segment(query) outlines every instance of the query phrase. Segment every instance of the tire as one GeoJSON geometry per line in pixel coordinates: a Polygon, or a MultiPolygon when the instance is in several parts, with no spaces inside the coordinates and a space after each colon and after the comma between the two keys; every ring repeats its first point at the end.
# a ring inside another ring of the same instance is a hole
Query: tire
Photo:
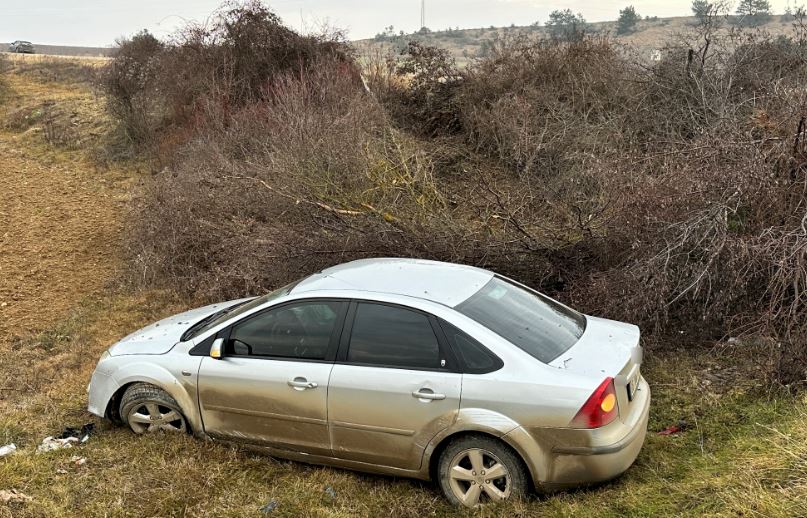
{"type": "Polygon", "coordinates": [[[500,441],[491,437],[476,435],[469,435],[455,439],[444,449],[439,458],[437,473],[439,484],[446,498],[453,504],[459,506],[476,507],[500,500],[519,499],[527,495],[529,488],[528,473],[522,460],[513,450],[500,441]]]}
{"type": "Polygon", "coordinates": [[[157,431],[176,432],[188,432],[189,428],[185,417],[176,401],[168,394],[158,387],[144,383],[135,383],[128,388],[121,399],[120,408],[120,416],[124,423],[136,434],[152,433],[157,431]]]}

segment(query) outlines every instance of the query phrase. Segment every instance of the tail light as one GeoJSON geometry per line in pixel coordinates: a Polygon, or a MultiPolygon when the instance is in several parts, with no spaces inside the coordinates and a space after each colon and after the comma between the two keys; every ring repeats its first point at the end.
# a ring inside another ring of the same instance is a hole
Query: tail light
{"type": "Polygon", "coordinates": [[[607,377],[597,388],[581,408],[571,423],[571,427],[576,428],[584,428],[589,429],[598,428],[608,424],[614,420],[618,413],[618,407],[613,378],[607,377]]]}

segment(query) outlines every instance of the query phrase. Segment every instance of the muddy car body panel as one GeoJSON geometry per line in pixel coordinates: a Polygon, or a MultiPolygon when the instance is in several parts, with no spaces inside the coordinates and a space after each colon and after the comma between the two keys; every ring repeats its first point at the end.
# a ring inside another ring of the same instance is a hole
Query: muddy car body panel
{"type": "Polygon", "coordinates": [[[116,418],[122,393],[133,383],[145,382],[164,390],[176,401],[194,433],[248,445],[281,457],[366,471],[426,479],[434,477],[438,458],[452,440],[472,434],[494,438],[519,454],[535,487],[548,490],[607,480],[624,472],[639,454],[646,432],[651,392],[640,371],[642,356],[638,327],[582,315],[510,280],[478,268],[419,260],[378,259],[352,262],[326,270],[261,298],[233,301],[172,317],[128,337],[102,356],[89,387],[89,410],[98,416],[116,418]],[[534,315],[528,309],[485,316],[487,306],[506,302],[541,306],[534,315]],[[599,415],[580,415],[599,391],[603,393],[599,415]],[[221,345],[224,357],[211,357],[211,351],[221,345]],[[381,345],[395,341],[401,351],[381,345]],[[563,323],[546,331],[557,319],[563,323]]]}

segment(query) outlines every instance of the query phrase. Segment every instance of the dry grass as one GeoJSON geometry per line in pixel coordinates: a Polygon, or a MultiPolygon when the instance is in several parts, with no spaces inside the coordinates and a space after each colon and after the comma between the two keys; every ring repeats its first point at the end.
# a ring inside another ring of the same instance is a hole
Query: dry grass
{"type": "MultiPolygon", "coordinates": [[[[14,343],[15,363],[0,366],[0,384],[5,390],[0,397],[0,443],[15,441],[20,448],[17,454],[0,460],[0,490],[13,488],[33,497],[33,501],[0,508],[0,516],[259,516],[259,508],[273,501],[278,505],[272,516],[554,516],[636,516],[677,515],[790,517],[807,513],[807,488],[804,484],[807,417],[803,409],[807,399],[776,390],[768,391],[753,380],[754,368],[724,367],[719,351],[676,351],[649,355],[644,371],[654,391],[649,437],[637,462],[621,479],[601,487],[542,497],[472,513],[449,508],[434,485],[279,461],[237,448],[182,436],[163,435],[139,437],[126,430],[103,424],[89,442],[75,449],[38,455],[33,451],[43,437],[59,432],[64,426],[96,421],[86,413],[84,388],[97,357],[107,345],[130,330],[181,308],[185,303],[166,293],[155,292],[98,298],[81,304],[62,325],[14,343]],[[652,434],[682,417],[692,425],[686,432],[668,437],[652,434]],[[87,465],[75,467],[69,460],[72,455],[87,457],[87,465]]],[[[752,365],[756,353],[754,344],[742,344],[745,359],[752,365]]]]}

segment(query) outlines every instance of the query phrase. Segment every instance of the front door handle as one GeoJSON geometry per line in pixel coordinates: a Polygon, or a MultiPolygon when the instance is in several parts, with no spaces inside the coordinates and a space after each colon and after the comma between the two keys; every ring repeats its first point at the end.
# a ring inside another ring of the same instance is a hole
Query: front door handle
{"type": "Polygon", "coordinates": [[[418,399],[425,400],[444,400],[447,396],[444,394],[434,393],[432,390],[423,388],[417,391],[412,392],[412,396],[418,399]]]}
{"type": "Polygon", "coordinates": [[[301,377],[297,377],[292,380],[288,381],[288,385],[296,390],[316,389],[319,385],[315,382],[310,382],[305,378],[301,377]]]}

